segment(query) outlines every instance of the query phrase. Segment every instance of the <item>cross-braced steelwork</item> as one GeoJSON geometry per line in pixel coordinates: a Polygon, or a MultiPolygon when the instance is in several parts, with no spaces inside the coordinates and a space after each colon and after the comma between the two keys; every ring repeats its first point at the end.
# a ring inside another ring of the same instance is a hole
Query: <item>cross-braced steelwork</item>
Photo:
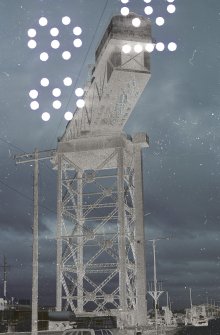
{"type": "MultiPolygon", "coordinates": [[[[63,287],[62,299],[64,300],[63,308],[72,310],[78,314],[90,310],[99,315],[110,311],[114,315],[119,309],[133,319],[128,321],[134,323],[138,303],[145,303],[145,284],[144,238],[143,215],[142,201],[141,174],[141,146],[147,146],[148,142],[144,134],[140,134],[132,141],[123,135],[116,138],[118,145],[113,147],[109,147],[110,137],[102,138],[103,150],[86,151],[85,157],[97,155],[97,159],[91,161],[90,168],[85,170],[83,166],[78,166],[77,154],[72,151],[60,154],[60,172],[58,181],[60,185],[58,198],[59,206],[58,243],[60,250],[58,248],[58,256],[62,255],[58,270],[61,281],[56,283],[60,285],[61,293],[61,282],[63,287]],[[142,273],[142,283],[138,283],[137,278],[142,273]]],[[[98,144],[98,138],[92,138],[93,145],[98,144]]]]}
{"type": "Polygon", "coordinates": [[[90,86],[85,95],[85,107],[81,110],[77,110],[72,121],[68,124],[65,133],[58,144],[57,153],[54,163],[58,170],[58,188],[57,207],[58,211],[57,230],[57,310],[70,309],[79,315],[91,311],[97,315],[110,314],[119,316],[118,321],[125,325],[146,325],[146,276],[145,271],[143,205],[142,180],[141,148],[148,146],[148,138],[144,133],[137,134],[132,138],[122,133],[122,129],[146,84],[150,77],[149,66],[149,55],[144,50],[144,44],[151,40],[149,20],[140,17],[142,24],[139,31],[130,24],[135,15],[132,14],[125,18],[118,16],[113,18],[96,52],[96,64],[90,86]],[[124,44],[129,43],[133,45],[138,42],[143,46],[138,54],[133,52],[129,55],[123,54],[122,48],[124,44]]]}

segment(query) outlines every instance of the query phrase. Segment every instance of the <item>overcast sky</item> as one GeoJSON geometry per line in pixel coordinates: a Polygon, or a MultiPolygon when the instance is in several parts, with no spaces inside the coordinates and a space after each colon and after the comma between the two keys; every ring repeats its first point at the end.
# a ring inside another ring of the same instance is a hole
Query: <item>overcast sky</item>
{"type": "MultiPolygon", "coordinates": [[[[150,138],[150,147],[143,152],[144,196],[146,239],[172,235],[174,239],[157,242],[157,253],[158,278],[163,281],[163,288],[169,292],[174,306],[189,306],[188,287],[192,288],[193,303],[206,302],[206,298],[220,300],[220,206],[220,140],[219,136],[220,124],[220,39],[219,34],[220,12],[220,0],[175,0],[176,14],[166,13],[166,0],[152,0],[155,11],[152,17],[153,38],[166,43],[173,41],[179,45],[176,52],[152,52],[151,57],[151,78],[124,129],[129,134],[141,131],[147,132],[150,138]],[[154,22],[157,15],[165,16],[166,24],[162,27],[157,27],[154,22]]],[[[56,148],[58,136],[63,134],[66,124],[63,114],[68,110],[74,110],[76,99],[73,88],[86,85],[94,58],[95,49],[112,15],[120,13],[121,2],[116,0],[0,0],[0,141],[0,222],[1,226],[0,243],[0,261],[3,266],[3,255],[7,256],[7,261],[10,266],[8,273],[8,297],[31,298],[31,255],[33,211],[32,199],[33,167],[29,165],[16,165],[12,155],[24,152],[33,152],[36,147],[41,150],[56,148]],[[60,110],[51,109],[52,97],[50,87],[41,89],[40,108],[34,112],[30,108],[29,90],[40,87],[39,81],[47,76],[54,87],[62,87],[62,106],[60,110]],[[62,41],[59,51],[50,49],[49,27],[59,27],[62,41]],[[82,27],[82,47],[77,49],[73,47],[71,29],[75,26],[82,27]],[[27,31],[30,27],[37,29],[37,48],[29,50],[27,31]],[[61,50],[69,50],[73,53],[70,61],[63,61],[60,55],[61,50]],[[48,18],[48,29],[39,27],[38,20],[42,15],[48,18]],[[51,111],[51,118],[49,122],[42,121],[41,116],[42,111],[51,111]],[[46,62],[39,61],[39,54],[44,51],[48,51],[50,59],[46,62]],[[70,88],[62,86],[62,81],[67,76],[72,78],[73,84],[70,88]],[[71,16],[71,23],[68,27],[61,24],[61,18],[66,15],[71,16]]],[[[49,162],[40,164],[40,302],[55,304],[55,267],[56,175],[49,162]]],[[[144,15],[144,0],[130,0],[129,5],[130,9],[138,14],[144,15]]],[[[150,243],[146,244],[148,280],[152,280],[152,247],[150,243]]],[[[3,295],[3,284],[0,291],[3,295]]]]}

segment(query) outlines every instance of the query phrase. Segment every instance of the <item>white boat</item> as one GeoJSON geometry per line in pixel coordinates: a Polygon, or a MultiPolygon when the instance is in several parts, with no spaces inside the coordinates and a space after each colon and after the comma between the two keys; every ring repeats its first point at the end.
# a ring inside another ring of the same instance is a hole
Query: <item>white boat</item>
{"type": "Polygon", "coordinates": [[[189,309],[186,309],[185,326],[190,325],[196,327],[207,327],[208,325],[208,318],[206,314],[206,310],[205,305],[200,305],[198,306],[193,306],[189,309]]]}

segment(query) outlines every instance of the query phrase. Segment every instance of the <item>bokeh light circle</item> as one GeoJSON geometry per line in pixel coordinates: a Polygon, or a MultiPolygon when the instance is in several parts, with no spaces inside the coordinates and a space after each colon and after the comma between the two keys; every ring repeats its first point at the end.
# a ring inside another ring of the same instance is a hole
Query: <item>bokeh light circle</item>
{"type": "Polygon", "coordinates": [[[69,77],[67,77],[63,79],[63,82],[65,86],[71,86],[72,84],[72,79],[69,77]]]}
{"type": "Polygon", "coordinates": [[[163,17],[157,17],[155,21],[158,26],[160,26],[164,25],[165,21],[163,17]]]}
{"type": "Polygon", "coordinates": [[[151,3],[151,0],[144,0],[145,3],[151,3]]]}
{"type": "Polygon", "coordinates": [[[68,111],[64,114],[64,118],[68,121],[72,120],[73,116],[73,113],[69,111],[68,111]]]}
{"type": "Polygon", "coordinates": [[[73,41],[73,45],[77,48],[78,48],[82,46],[82,42],[81,39],[78,38],[73,41]]]}
{"type": "Polygon", "coordinates": [[[32,39],[28,41],[28,44],[27,44],[30,49],[32,49],[36,48],[37,44],[38,43],[34,40],[32,39]]]}
{"type": "Polygon", "coordinates": [[[54,88],[52,91],[53,96],[55,97],[59,97],[61,94],[61,90],[58,88],[54,88]]]}
{"type": "Polygon", "coordinates": [[[81,27],[77,26],[73,28],[73,34],[77,36],[81,35],[82,31],[81,27]]]}
{"type": "Polygon", "coordinates": [[[31,28],[30,28],[27,33],[30,38],[32,38],[36,36],[36,34],[37,34],[35,29],[31,28]]]}
{"type": "Polygon", "coordinates": [[[71,57],[71,53],[68,51],[64,51],[62,54],[62,58],[65,60],[69,60],[71,57]]]}
{"type": "Polygon", "coordinates": [[[39,109],[39,103],[36,101],[32,101],[30,104],[30,108],[33,110],[35,110],[39,109]]]}
{"type": "Polygon", "coordinates": [[[78,99],[76,102],[76,106],[79,108],[83,108],[85,105],[85,101],[82,99],[78,99]]]}
{"type": "Polygon", "coordinates": [[[54,49],[58,49],[60,46],[60,42],[57,40],[52,40],[51,45],[52,48],[54,49]]]}
{"type": "Polygon", "coordinates": [[[61,101],[57,100],[53,101],[52,105],[54,109],[60,109],[62,105],[61,101]]]}
{"type": "Polygon", "coordinates": [[[165,48],[165,47],[164,43],[160,42],[159,42],[157,43],[156,44],[156,50],[160,52],[164,50],[165,48]]]}
{"type": "Polygon", "coordinates": [[[66,16],[62,18],[62,23],[65,25],[69,25],[71,21],[70,17],[66,16]]]}
{"type": "Polygon", "coordinates": [[[140,44],[136,44],[134,47],[134,51],[137,53],[139,53],[143,51],[143,46],[140,44]]]}
{"type": "Polygon", "coordinates": [[[121,0],[121,3],[126,4],[130,1],[128,0],[121,0]]]}
{"type": "Polygon", "coordinates": [[[45,87],[49,86],[49,79],[47,78],[42,78],[40,82],[41,86],[45,87]]]}
{"type": "Polygon", "coordinates": [[[141,23],[141,20],[139,18],[136,18],[132,19],[132,25],[135,27],[140,27],[141,23]]]}
{"type": "Polygon", "coordinates": [[[82,97],[84,94],[84,90],[81,88],[76,88],[75,91],[75,95],[78,97],[82,97]]]}
{"type": "Polygon", "coordinates": [[[177,44],[174,42],[170,42],[168,45],[168,50],[174,52],[172,51],[176,51],[177,47],[177,44]]]}
{"type": "Polygon", "coordinates": [[[46,17],[41,17],[39,20],[39,25],[42,26],[46,26],[48,23],[48,21],[46,17]]]}
{"type": "Polygon", "coordinates": [[[49,57],[48,53],[44,52],[40,54],[40,60],[43,61],[47,61],[49,57]]]}
{"type": "Polygon", "coordinates": [[[150,53],[153,52],[154,48],[154,44],[152,43],[147,43],[145,46],[145,50],[150,53]]]}
{"type": "Polygon", "coordinates": [[[42,113],[41,117],[43,121],[46,121],[44,122],[49,121],[50,117],[50,114],[47,112],[43,112],[45,113],[42,113]]]}
{"type": "Polygon", "coordinates": [[[131,52],[131,46],[128,44],[126,44],[122,46],[122,49],[123,53],[127,54],[131,52]]]}
{"type": "Polygon", "coordinates": [[[171,4],[167,6],[167,11],[171,14],[172,14],[176,11],[176,7],[172,4],[171,4]]]}
{"type": "Polygon", "coordinates": [[[144,9],[145,14],[147,15],[151,15],[153,12],[153,8],[150,6],[146,6],[144,9]]]}
{"type": "Polygon", "coordinates": [[[33,89],[29,91],[29,95],[31,99],[36,99],[38,96],[38,91],[35,89],[33,89]]]}
{"type": "Polygon", "coordinates": [[[127,16],[128,15],[130,11],[128,7],[122,7],[121,9],[121,13],[123,16],[127,16]]]}
{"type": "Polygon", "coordinates": [[[58,28],[54,27],[50,29],[50,32],[51,36],[55,37],[58,36],[59,32],[58,28]]]}

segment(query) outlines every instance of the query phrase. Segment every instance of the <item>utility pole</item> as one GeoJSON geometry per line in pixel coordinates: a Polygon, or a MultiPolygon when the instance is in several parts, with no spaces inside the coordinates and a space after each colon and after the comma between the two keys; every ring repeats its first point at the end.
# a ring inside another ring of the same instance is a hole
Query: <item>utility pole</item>
{"type": "Polygon", "coordinates": [[[35,149],[34,173],[34,214],[33,235],[33,248],[32,269],[32,335],[36,335],[38,330],[38,259],[39,255],[38,246],[38,198],[38,187],[39,171],[39,167],[38,158],[39,154],[37,149],[35,149]]]}
{"type": "Polygon", "coordinates": [[[33,192],[34,198],[33,200],[34,204],[34,217],[33,228],[32,261],[32,335],[37,335],[38,329],[38,264],[39,258],[38,260],[39,255],[38,246],[38,232],[39,228],[38,215],[39,211],[38,207],[39,189],[38,183],[39,177],[39,160],[43,160],[52,158],[54,154],[55,150],[50,150],[39,152],[36,148],[34,152],[35,153],[18,155],[14,156],[17,164],[27,163],[34,162],[34,188],[33,192]]]}

